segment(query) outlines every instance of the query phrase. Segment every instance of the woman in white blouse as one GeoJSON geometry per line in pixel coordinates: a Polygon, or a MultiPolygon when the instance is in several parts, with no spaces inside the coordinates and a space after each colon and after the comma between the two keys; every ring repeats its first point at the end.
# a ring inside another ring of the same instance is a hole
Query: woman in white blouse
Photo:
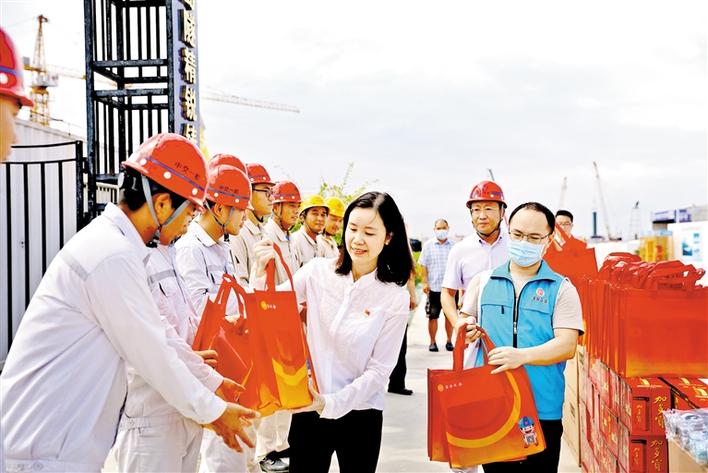
{"type": "MultiPolygon", "coordinates": [[[[298,302],[307,306],[307,336],[320,393],[314,393],[314,404],[297,411],[293,417],[289,438],[290,446],[290,473],[328,472],[333,452],[337,453],[340,471],[361,473],[375,472],[380,448],[383,419],[384,395],[389,376],[396,363],[407,321],[410,297],[406,285],[414,265],[410,251],[403,219],[393,199],[387,193],[367,192],[352,202],[346,210],[343,221],[345,250],[338,259],[314,258],[293,276],[298,302]]],[[[266,263],[275,256],[271,241],[264,240],[255,246],[257,264],[256,275],[262,283],[266,263]]]]}

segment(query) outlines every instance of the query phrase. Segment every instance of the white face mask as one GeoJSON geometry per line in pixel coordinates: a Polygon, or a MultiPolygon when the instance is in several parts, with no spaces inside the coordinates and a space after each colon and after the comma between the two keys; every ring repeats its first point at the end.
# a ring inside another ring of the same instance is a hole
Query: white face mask
{"type": "Polygon", "coordinates": [[[446,229],[439,229],[434,231],[437,239],[440,240],[446,240],[448,236],[448,230],[446,229]]]}

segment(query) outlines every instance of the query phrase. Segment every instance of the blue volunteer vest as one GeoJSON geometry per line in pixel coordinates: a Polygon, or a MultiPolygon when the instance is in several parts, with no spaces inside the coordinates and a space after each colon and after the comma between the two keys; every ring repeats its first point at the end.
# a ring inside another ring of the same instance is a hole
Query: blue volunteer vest
{"type": "MultiPolygon", "coordinates": [[[[552,320],[557,295],[564,277],[552,271],[546,263],[542,262],[538,272],[523,288],[517,302],[515,289],[509,270],[508,262],[493,270],[489,280],[482,292],[480,301],[481,311],[481,324],[496,346],[513,346],[520,348],[538,346],[554,338],[552,320]]],[[[558,420],[562,418],[562,408],[565,384],[564,373],[565,361],[549,366],[524,366],[529,378],[540,420],[558,420]]],[[[482,351],[479,350],[475,366],[484,365],[482,351]]]]}

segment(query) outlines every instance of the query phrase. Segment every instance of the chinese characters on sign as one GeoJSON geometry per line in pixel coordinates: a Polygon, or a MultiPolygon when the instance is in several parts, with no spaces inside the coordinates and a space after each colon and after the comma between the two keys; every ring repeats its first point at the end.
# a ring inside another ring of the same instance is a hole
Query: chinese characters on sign
{"type": "Polygon", "coordinates": [[[174,102],[173,106],[174,120],[174,131],[181,134],[199,146],[199,131],[200,127],[197,52],[197,27],[196,0],[172,0],[173,36],[173,52],[174,102]]]}

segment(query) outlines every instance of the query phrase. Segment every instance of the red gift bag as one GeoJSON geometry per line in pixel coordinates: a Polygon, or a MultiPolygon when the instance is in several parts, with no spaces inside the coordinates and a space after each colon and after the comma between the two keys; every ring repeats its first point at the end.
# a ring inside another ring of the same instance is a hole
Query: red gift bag
{"type": "MultiPolygon", "coordinates": [[[[246,406],[257,410],[263,415],[268,415],[280,409],[294,409],[304,407],[312,403],[313,399],[308,386],[309,382],[307,361],[309,357],[309,351],[300,315],[291,274],[278,247],[273,246],[286,270],[291,286],[291,291],[277,291],[275,283],[275,261],[269,261],[266,270],[266,282],[264,290],[256,290],[252,293],[243,294],[246,310],[253,360],[253,374],[245,385],[246,391],[241,398],[246,406]]],[[[316,388],[313,370],[313,381],[316,388]]]]}
{"type": "Polygon", "coordinates": [[[252,364],[249,333],[246,329],[246,321],[244,317],[244,308],[243,297],[244,291],[232,276],[224,273],[221,285],[217,294],[213,301],[208,299],[198,327],[192,347],[196,351],[212,349],[218,353],[218,362],[217,371],[223,376],[229,378],[242,385],[246,383],[252,369],[252,364]],[[240,311],[239,317],[235,322],[231,322],[226,319],[226,309],[229,296],[232,291],[236,293],[238,298],[240,311]]]}
{"type": "MultiPolygon", "coordinates": [[[[523,367],[497,374],[490,374],[497,367],[486,364],[478,368],[463,369],[464,330],[456,342],[453,357],[453,370],[438,370],[429,374],[431,409],[440,409],[439,413],[429,412],[429,422],[438,420],[438,425],[429,425],[429,456],[443,457],[446,447],[450,466],[456,468],[495,462],[517,460],[545,450],[545,442],[538,417],[533,395],[528,377],[523,367]],[[444,444],[440,445],[440,417],[443,421],[444,444]]],[[[488,351],[495,348],[491,340],[482,330],[481,346],[486,363],[488,351]]]]}
{"type": "Polygon", "coordinates": [[[544,260],[548,263],[552,270],[571,279],[577,287],[576,281],[583,276],[593,276],[597,275],[598,271],[594,248],[588,248],[585,243],[568,234],[558,225],[555,226],[560,235],[560,242],[554,240],[548,248],[544,256],[544,260]]]}

